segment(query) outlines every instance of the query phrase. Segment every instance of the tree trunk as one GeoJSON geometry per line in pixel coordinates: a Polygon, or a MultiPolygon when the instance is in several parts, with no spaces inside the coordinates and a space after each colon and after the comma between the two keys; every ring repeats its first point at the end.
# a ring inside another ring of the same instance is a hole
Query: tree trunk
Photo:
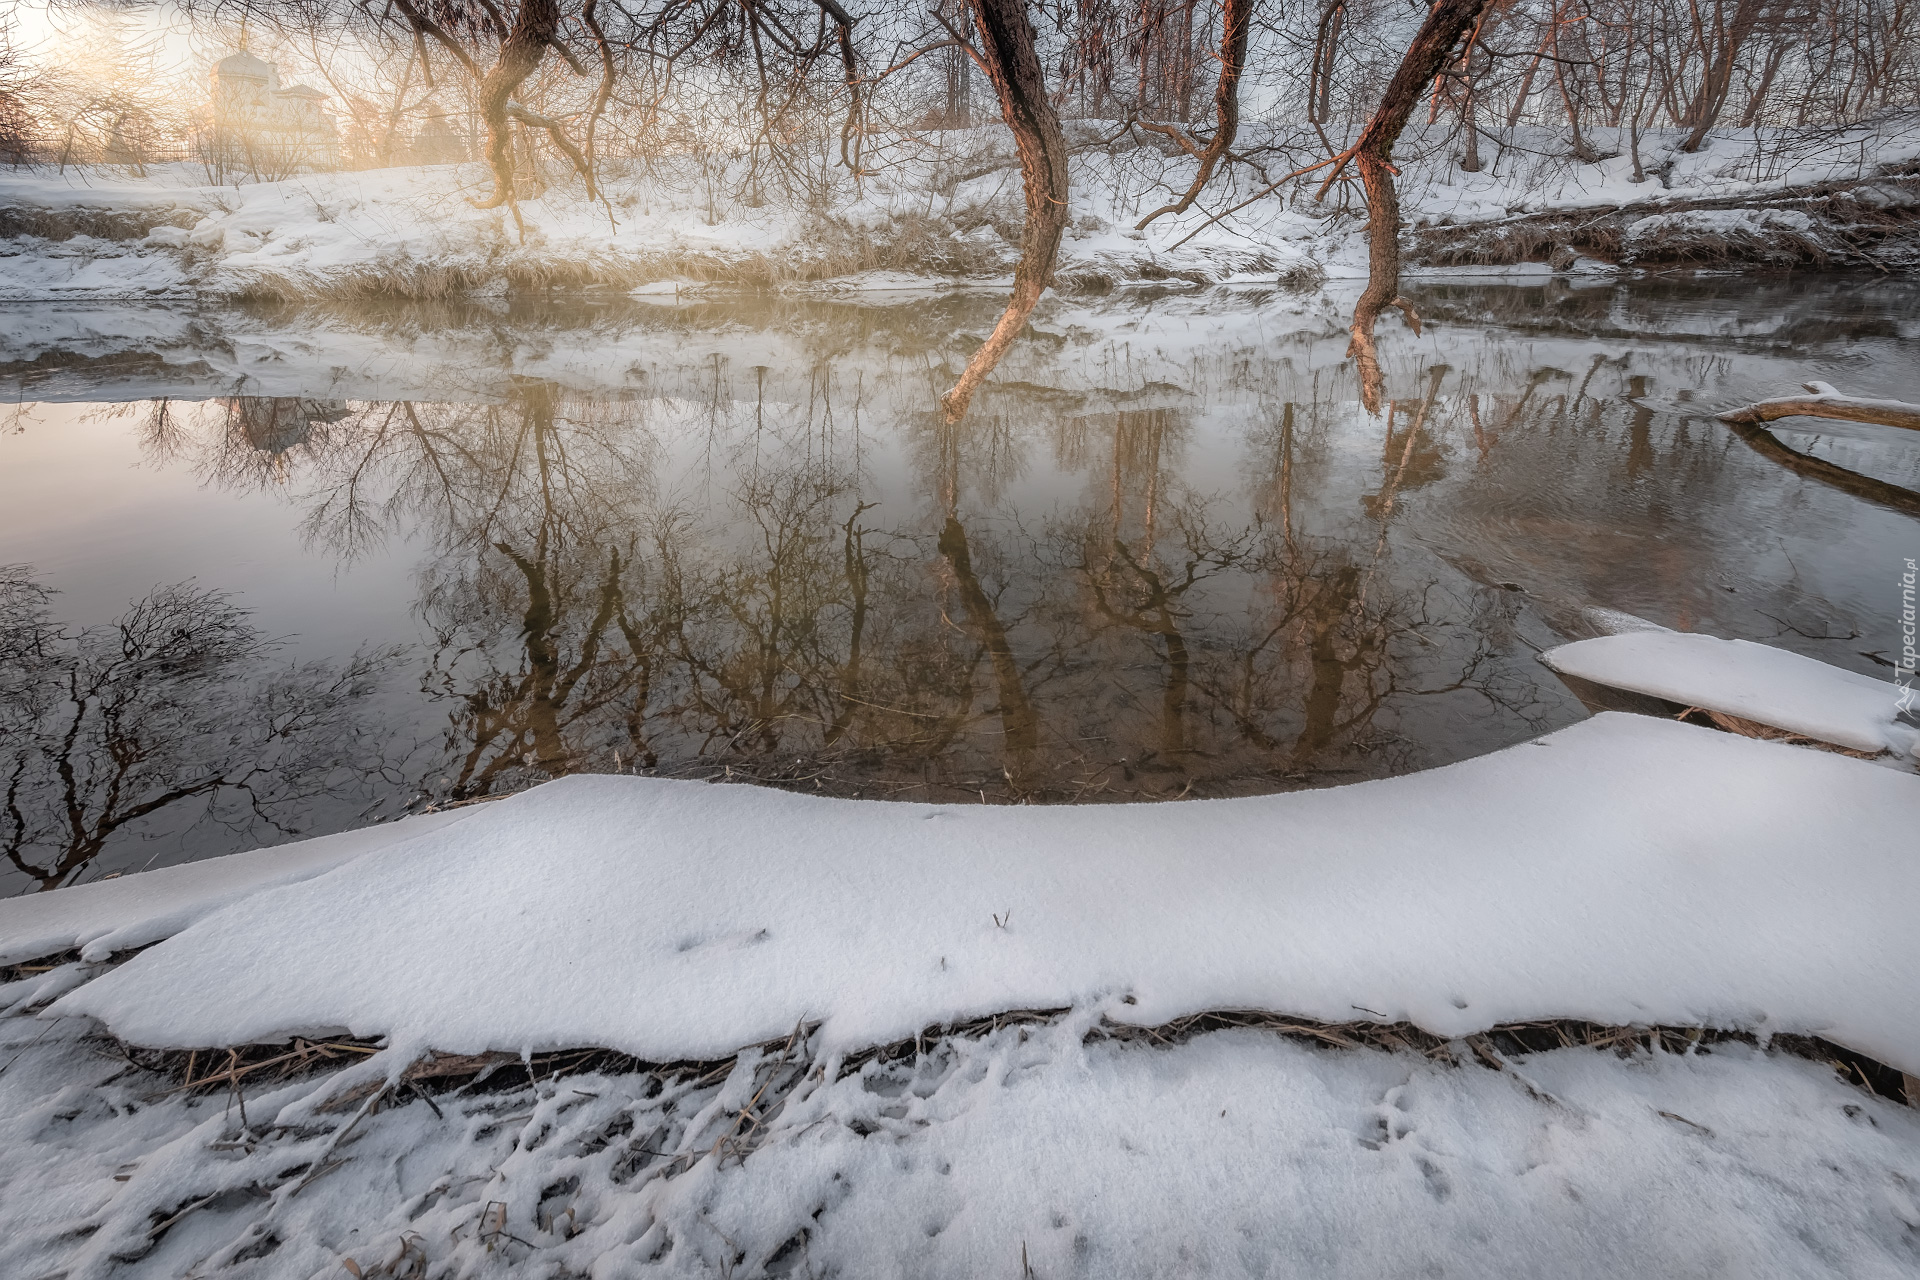
{"type": "Polygon", "coordinates": [[[1564,62],[1559,60],[1557,36],[1555,42],[1555,77],[1571,132],[1572,154],[1576,160],[1582,163],[1595,163],[1600,159],[1587,143],[1580,127],[1579,108],[1566,81],[1564,62]]]}
{"type": "Polygon", "coordinates": [[[1631,181],[1636,184],[1644,183],[1647,179],[1639,147],[1639,143],[1642,135],[1642,121],[1647,91],[1644,87],[1633,108],[1633,113],[1628,125],[1629,145],[1633,167],[1631,181]]]}
{"type": "Polygon", "coordinates": [[[1478,144],[1477,101],[1473,85],[1469,82],[1466,88],[1463,109],[1463,120],[1466,133],[1464,154],[1461,163],[1462,170],[1469,173],[1479,173],[1484,167],[1479,152],[1478,144]]]}
{"type": "MultiPolygon", "coordinates": [[[[944,51],[947,58],[945,82],[945,108],[942,124],[946,129],[965,129],[971,127],[970,109],[971,87],[970,77],[972,62],[966,51],[957,47],[944,51]]],[[[972,38],[970,13],[964,4],[948,0],[942,7],[943,14],[949,6],[953,8],[954,26],[964,38],[972,38]]]]}
{"type": "Polygon", "coordinates": [[[1014,342],[1050,281],[1068,216],[1067,150],[1058,117],[1048,94],[1024,0],[971,0],[976,27],[982,38],[983,61],[1020,154],[1026,206],[1022,251],[1009,304],[989,338],[974,354],[954,387],[941,400],[949,423],[964,418],[973,395],[1014,342]]]}
{"type": "Polygon", "coordinates": [[[1532,93],[1534,81],[1540,64],[1548,47],[1557,33],[1559,22],[1559,9],[1557,5],[1550,19],[1551,25],[1523,76],[1510,109],[1506,123],[1509,130],[1517,128],[1527,102],[1532,93]]]}
{"type": "Polygon", "coordinates": [[[1740,127],[1749,128],[1759,123],[1764,101],[1790,47],[1784,42],[1776,42],[1770,51],[1758,86],[1751,95],[1740,122],[1740,127]]]}
{"type": "Polygon", "coordinates": [[[1691,113],[1692,131],[1680,147],[1683,153],[1692,153],[1698,150],[1711,127],[1716,123],[1730,86],[1734,62],[1758,22],[1762,6],[1761,0],[1738,0],[1732,23],[1703,81],[1691,113]]]}
{"type": "Polygon", "coordinates": [[[1348,354],[1357,360],[1363,401],[1369,411],[1377,413],[1382,385],[1373,331],[1378,317],[1389,306],[1401,307],[1417,335],[1420,321],[1411,304],[1398,295],[1400,257],[1398,238],[1400,218],[1390,152],[1429,84],[1450,59],[1461,38],[1471,30],[1491,0],[1437,0],[1388,85],[1377,110],[1362,131],[1352,151],[1369,203],[1369,279],[1353,315],[1348,354]]]}
{"type": "Polygon", "coordinates": [[[1461,163],[1462,170],[1469,173],[1479,173],[1484,167],[1479,153],[1478,98],[1478,82],[1473,64],[1478,35],[1477,29],[1474,37],[1470,38],[1460,60],[1460,71],[1463,90],[1462,119],[1466,134],[1464,153],[1461,163]]]}
{"type": "Polygon", "coordinates": [[[556,0],[523,0],[506,40],[502,42],[496,64],[482,80],[479,95],[480,114],[487,130],[485,157],[494,179],[494,193],[475,207],[494,208],[511,204],[516,196],[509,113],[509,103],[525,79],[536,69],[545,51],[558,35],[559,12],[556,0]]]}
{"type": "Polygon", "coordinates": [[[1345,0],[1330,0],[1321,16],[1314,50],[1309,89],[1309,123],[1329,124],[1331,115],[1331,90],[1332,72],[1339,36],[1343,25],[1345,0]]]}
{"type": "Polygon", "coordinates": [[[1179,38],[1174,87],[1177,104],[1177,120],[1184,125],[1192,122],[1192,90],[1194,77],[1193,54],[1193,13],[1198,0],[1186,0],[1179,27],[1179,38]]]}
{"type": "Polygon", "coordinates": [[[1136,224],[1136,230],[1142,230],[1162,215],[1183,213],[1193,204],[1234,142],[1239,121],[1238,85],[1244,70],[1254,0],[1225,0],[1220,58],[1221,69],[1215,92],[1216,130],[1207,147],[1200,153],[1197,173],[1190,187],[1181,198],[1149,213],[1136,224]]]}
{"type": "Polygon", "coordinates": [[[949,514],[938,540],[938,550],[952,565],[966,619],[991,661],[995,677],[1006,753],[1003,766],[1010,782],[1022,777],[1037,745],[1038,717],[1022,682],[1018,661],[991,599],[981,585],[971,563],[970,549],[965,529],[953,515],[949,514]]]}

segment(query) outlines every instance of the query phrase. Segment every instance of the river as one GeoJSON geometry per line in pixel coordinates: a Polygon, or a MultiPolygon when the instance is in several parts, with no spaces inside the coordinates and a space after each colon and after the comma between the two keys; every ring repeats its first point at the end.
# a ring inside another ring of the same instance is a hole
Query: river
{"type": "Polygon", "coordinates": [[[1786,276],[1568,284],[1423,283],[1424,335],[1382,324],[1390,406],[1368,416],[1344,360],[1343,302],[1331,295],[1230,289],[1050,299],[962,425],[945,425],[936,402],[999,309],[994,295],[249,309],[11,306],[0,342],[0,604],[0,762],[9,772],[2,893],[45,887],[339,830],[585,771],[760,782],[838,795],[983,803],[1192,799],[1336,784],[1436,767],[1518,742],[1588,714],[1535,655],[1605,625],[1594,609],[1779,646],[1882,677],[1897,652],[1898,576],[1920,533],[1895,490],[1920,490],[1920,436],[1808,419],[1775,425],[1785,444],[1869,478],[1864,491],[1789,470],[1714,419],[1717,411],[1822,379],[1859,394],[1920,400],[1920,285],[1885,278],[1786,276]]]}

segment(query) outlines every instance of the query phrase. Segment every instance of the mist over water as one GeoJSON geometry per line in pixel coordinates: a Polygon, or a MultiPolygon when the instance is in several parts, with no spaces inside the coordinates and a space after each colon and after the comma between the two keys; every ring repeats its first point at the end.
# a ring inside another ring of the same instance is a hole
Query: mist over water
{"type": "MultiPolygon", "coordinates": [[[[577,771],[749,780],[861,798],[1040,803],[1212,797],[1327,785],[1435,767],[1518,742],[1587,714],[1535,653],[1593,630],[1587,607],[1618,609],[1670,627],[1758,639],[1873,675],[1893,656],[1897,568],[1920,544],[1914,516],[1781,467],[1714,419],[1714,412],[1821,378],[1857,394],[1920,399],[1920,330],[1911,283],[1829,277],[1530,287],[1427,283],[1425,337],[1383,328],[1390,407],[1367,416],[1344,361],[1344,299],[1250,290],[1051,300],[957,428],[936,405],[999,304],[985,293],[867,302],[775,300],[266,311],[14,308],[0,354],[13,404],[0,427],[0,538],[11,654],[0,755],[12,778],[8,892],[233,851],[500,794],[577,771]]],[[[1783,441],[1888,485],[1920,488],[1920,437],[1804,420],[1778,425],[1783,441]]]]}

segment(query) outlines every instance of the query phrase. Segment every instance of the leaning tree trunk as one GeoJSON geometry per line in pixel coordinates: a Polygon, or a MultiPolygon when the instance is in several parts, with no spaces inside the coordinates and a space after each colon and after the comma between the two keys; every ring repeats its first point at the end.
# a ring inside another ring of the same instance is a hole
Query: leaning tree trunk
{"type": "Polygon", "coordinates": [[[1211,178],[1221,159],[1228,154],[1236,138],[1240,115],[1238,86],[1244,72],[1254,0],[1225,0],[1219,60],[1220,70],[1214,96],[1216,119],[1215,133],[1205,149],[1199,153],[1197,172],[1189,188],[1180,198],[1149,213],[1136,224],[1135,230],[1143,230],[1161,215],[1184,213],[1195,201],[1211,178]]]}
{"type": "Polygon", "coordinates": [[[1398,295],[1400,256],[1398,236],[1400,220],[1391,151],[1415,107],[1491,0],[1436,0],[1389,84],[1375,113],[1363,129],[1350,154],[1359,171],[1369,205],[1369,279],[1352,316],[1349,353],[1358,363],[1363,401],[1370,413],[1378,410],[1383,381],[1378,362],[1373,329],[1381,313],[1390,306],[1402,308],[1417,335],[1421,322],[1411,304],[1398,295]]]}
{"type": "Polygon", "coordinates": [[[973,395],[1014,342],[1050,281],[1068,216],[1067,150],[1058,117],[1048,94],[1024,0],[970,0],[976,27],[982,39],[982,59],[1020,154],[1027,216],[1009,305],[987,340],[974,354],[954,387],[941,400],[949,423],[964,418],[973,395]]]}
{"type": "Polygon", "coordinates": [[[496,63],[480,82],[479,110],[487,130],[485,157],[494,178],[494,192],[484,201],[478,203],[478,208],[495,208],[512,203],[516,199],[509,108],[514,94],[538,65],[546,49],[557,39],[560,15],[556,0],[522,0],[507,38],[502,42],[496,63]]]}

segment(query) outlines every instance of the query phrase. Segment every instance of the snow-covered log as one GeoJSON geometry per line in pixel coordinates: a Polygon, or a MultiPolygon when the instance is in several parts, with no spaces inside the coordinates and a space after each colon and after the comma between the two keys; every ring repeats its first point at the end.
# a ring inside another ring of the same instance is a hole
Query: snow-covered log
{"type": "Polygon", "coordinates": [[[1920,734],[1900,719],[1901,687],[1764,644],[1652,628],[1588,639],[1546,650],[1540,657],[1555,672],[1600,685],[1720,713],[1853,750],[1911,756],[1920,753],[1920,734]]]}
{"type": "Polygon", "coordinates": [[[1920,430],[1920,406],[1897,401],[1856,398],[1843,394],[1827,382],[1814,381],[1803,384],[1810,395],[1784,397],[1761,401],[1720,414],[1720,420],[1730,423],[1755,425],[1791,417],[1819,417],[1920,430]]]}

